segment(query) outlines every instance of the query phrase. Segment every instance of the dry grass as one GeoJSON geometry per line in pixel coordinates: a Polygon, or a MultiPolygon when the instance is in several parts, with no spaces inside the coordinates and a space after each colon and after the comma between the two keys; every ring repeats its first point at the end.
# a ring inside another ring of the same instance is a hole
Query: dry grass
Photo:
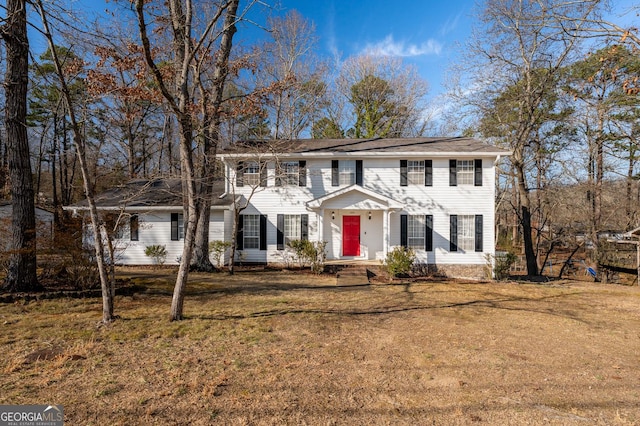
{"type": "Polygon", "coordinates": [[[63,404],[67,424],[173,424],[188,425],[225,424],[237,425],[310,424],[613,424],[640,424],[640,289],[569,281],[554,285],[433,283],[336,288],[332,279],[292,273],[260,272],[233,275],[193,275],[185,308],[187,321],[168,323],[171,271],[124,271],[137,281],[151,283],[147,293],[117,299],[116,311],[122,317],[111,326],[96,327],[101,310],[100,300],[58,300],[0,306],[0,404],[63,404]]]}

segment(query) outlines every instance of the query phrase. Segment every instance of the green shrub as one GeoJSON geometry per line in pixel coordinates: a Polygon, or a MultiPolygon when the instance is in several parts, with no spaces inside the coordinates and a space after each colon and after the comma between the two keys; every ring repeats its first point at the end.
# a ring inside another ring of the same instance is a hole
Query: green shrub
{"type": "Polygon", "coordinates": [[[412,269],[415,258],[415,254],[414,249],[397,246],[387,253],[386,259],[383,261],[388,273],[392,277],[397,277],[409,274],[412,269]]]}
{"type": "Polygon", "coordinates": [[[166,260],[167,253],[165,245],[151,245],[145,247],[145,255],[152,258],[155,265],[163,265],[166,260]]]}
{"type": "Polygon", "coordinates": [[[209,243],[209,252],[213,257],[217,268],[221,268],[223,265],[223,257],[227,249],[231,248],[231,241],[226,241],[216,240],[209,243]]]}
{"type": "Polygon", "coordinates": [[[503,280],[509,277],[511,268],[513,264],[517,261],[517,257],[514,253],[510,252],[504,252],[493,256],[491,255],[487,255],[487,262],[489,271],[493,270],[493,278],[497,280],[503,280]]]}
{"type": "Polygon", "coordinates": [[[324,271],[326,256],[325,250],[327,243],[326,241],[318,242],[312,242],[308,240],[293,240],[288,244],[294,252],[297,260],[301,268],[308,264],[314,273],[319,274],[324,271]]]}

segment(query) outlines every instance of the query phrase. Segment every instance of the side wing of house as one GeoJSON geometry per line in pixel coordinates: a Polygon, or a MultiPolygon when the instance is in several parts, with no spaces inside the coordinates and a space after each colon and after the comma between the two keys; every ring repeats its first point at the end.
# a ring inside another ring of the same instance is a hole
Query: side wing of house
{"type": "MultiPolygon", "coordinates": [[[[165,264],[170,265],[179,264],[183,249],[184,239],[184,223],[182,210],[175,208],[165,208],[167,209],[141,210],[129,209],[123,216],[123,224],[118,230],[113,241],[116,253],[115,258],[117,264],[130,265],[152,265],[155,261],[145,254],[146,247],[154,245],[161,245],[165,247],[167,254],[165,264]]],[[[209,235],[210,241],[230,239],[230,231],[225,226],[225,210],[211,210],[209,235]]]]}

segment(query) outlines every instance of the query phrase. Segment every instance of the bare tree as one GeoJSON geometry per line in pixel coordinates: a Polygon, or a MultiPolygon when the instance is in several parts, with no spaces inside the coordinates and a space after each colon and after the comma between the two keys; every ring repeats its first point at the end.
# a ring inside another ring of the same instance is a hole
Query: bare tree
{"type": "Polygon", "coordinates": [[[113,281],[109,280],[105,259],[105,253],[103,241],[101,237],[104,227],[100,220],[95,202],[88,161],[87,144],[82,128],[76,116],[74,100],[68,82],[68,76],[63,69],[61,61],[58,55],[58,48],[54,42],[53,34],[49,24],[49,12],[44,6],[42,0],[37,0],[36,5],[42,21],[42,32],[48,43],[52,59],[59,82],[61,94],[67,105],[71,127],[73,131],[73,138],[83,179],[85,195],[88,203],[94,238],[94,246],[100,279],[103,304],[102,317],[102,322],[107,324],[115,320],[113,303],[115,290],[113,281]]]}
{"type": "Polygon", "coordinates": [[[581,2],[549,0],[490,0],[485,3],[480,17],[481,27],[476,30],[468,49],[467,67],[474,73],[474,80],[468,90],[475,95],[466,99],[480,115],[494,115],[494,121],[502,125],[502,136],[496,139],[512,150],[510,162],[517,200],[517,212],[522,232],[528,275],[537,275],[539,271],[532,233],[532,211],[534,204],[532,193],[536,183],[530,181],[528,162],[540,131],[549,121],[544,104],[557,89],[558,75],[562,70],[578,53],[579,34],[587,19],[594,17],[600,4],[599,0],[581,2]],[[570,31],[562,25],[567,16],[574,20],[570,31]],[[509,97],[509,102],[495,109],[497,99],[509,97]]]}
{"type": "Polygon", "coordinates": [[[26,124],[29,44],[27,32],[26,0],[7,0],[5,22],[0,29],[0,34],[5,43],[6,51],[6,69],[4,85],[6,89],[6,103],[5,107],[7,136],[8,167],[11,185],[12,209],[10,252],[10,264],[4,287],[13,291],[33,291],[41,288],[37,280],[36,267],[36,232],[34,198],[31,166],[26,124]]]}
{"type": "MultiPolygon", "coordinates": [[[[199,14],[194,9],[197,3],[192,0],[171,0],[167,1],[168,11],[162,6],[142,0],[136,0],[135,7],[140,37],[146,63],[164,99],[175,116],[179,130],[180,165],[183,182],[185,229],[184,247],[174,290],[170,316],[170,320],[182,320],[184,296],[190,266],[194,251],[199,212],[200,188],[197,184],[197,175],[193,155],[194,131],[205,128],[203,126],[195,127],[196,119],[194,112],[194,90],[197,86],[194,82],[194,68],[198,72],[198,58],[208,54],[212,41],[223,35],[228,35],[229,46],[235,30],[235,25],[239,0],[224,1],[213,5],[211,15],[205,13],[199,14]],[[158,57],[159,45],[156,49],[152,45],[153,28],[168,29],[171,33],[171,48],[166,57],[158,57]],[[171,65],[169,74],[165,67],[160,65],[162,61],[171,65]],[[204,19],[199,26],[196,21],[199,17],[204,19]],[[147,19],[153,16],[150,29],[147,19]],[[225,14],[230,18],[223,21],[225,14]]],[[[221,78],[223,88],[226,75],[223,71],[221,78]]]]}

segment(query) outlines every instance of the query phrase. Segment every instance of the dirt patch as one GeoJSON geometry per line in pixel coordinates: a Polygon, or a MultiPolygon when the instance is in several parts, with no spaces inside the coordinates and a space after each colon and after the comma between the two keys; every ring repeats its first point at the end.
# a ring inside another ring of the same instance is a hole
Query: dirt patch
{"type": "Polygon", "coordinates": [[[563,281],[545,284],[422,282],[336,288],[334,279],[268,271],[227,274],[193,274],[185,307],[186,321],[168,322],[171,287],[170,277],[140,276],[131,279],[151,283],[146,293],[116,297],[116,313],[122,317],[109,327],[95,327],[100,317],[100,300],[61,299],[0,306],[0,342],[3,354],[0,365],[0,404],[62,403],[68,424],[240,424],[262,425],[285,424],[612,424],[631,425],[640,423],[640,373],[637,368],[640,350],[640,292],[639,288],[563,281]],[[56,347],[55,355],[43,357],[32,355],[56,347]]]}

